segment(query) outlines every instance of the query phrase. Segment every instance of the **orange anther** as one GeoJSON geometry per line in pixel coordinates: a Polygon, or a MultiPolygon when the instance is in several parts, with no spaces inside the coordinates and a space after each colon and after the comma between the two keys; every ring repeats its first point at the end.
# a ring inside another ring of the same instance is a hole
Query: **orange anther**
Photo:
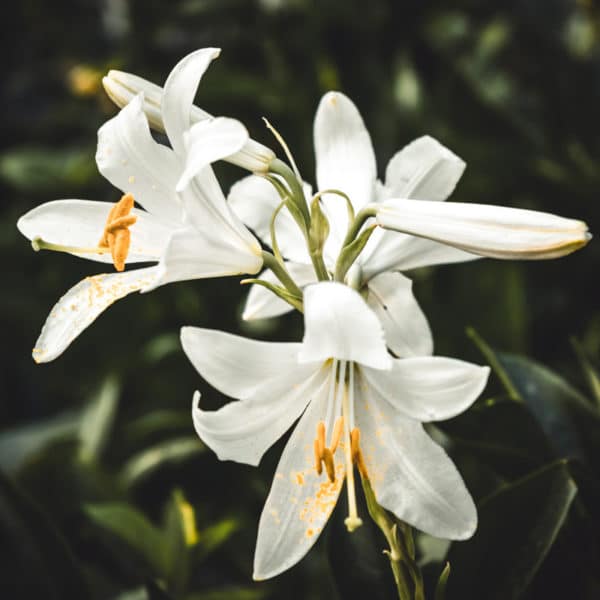
{"type": "Polygon", "coordinates": [[[128,228],[136,222],[137,217],[129,214],[133,208],[134,204],[134,197],[130,194],[125,194],[111,209],[109,213],[99,246],[102,248],[110,248],[114,265],[117,271],[123,271],[125,267],[125,263],[130,247],[131,234],[128,228]]]}
{"type": "Polygon", "coordinates": [[[354,428],[351,432],[351,447],[352,461],[356,465],[362,478],[368,478],[367,470],[366,465],[362,451],[360,447],[360,431],[358,428],[354,428]]]}
{"type": "Polygon", "coordinates": [[[317,426],[317,437],[316,439],[319,445],[319,454],[322,456],[325,445],[326,436],[325,423],[322,421],[320,421],[317,426]]]}
{"type": "Polygon", "coordinates": [[[323,454],[323,462],[324,462],[328,477],[331,483],[335,483],[335,465],[333,455],[329,448],[325,448],[323,454]]]}
{"type": "Polygon", "coordinates": [[[314,443],[315,466],[316,472],[317,470],[318,475],[322,475],[322,454],[320,448],[319,440],[315,438],[314,443]]]}
{"type": "Polygon", "coordinates": [[[338,446],[342,433],[343,429],[344,421],[343,417],[339,417],[336,421],[334,427],[331,439],[330,447],[333,454],[334,454],[338,446]]]}

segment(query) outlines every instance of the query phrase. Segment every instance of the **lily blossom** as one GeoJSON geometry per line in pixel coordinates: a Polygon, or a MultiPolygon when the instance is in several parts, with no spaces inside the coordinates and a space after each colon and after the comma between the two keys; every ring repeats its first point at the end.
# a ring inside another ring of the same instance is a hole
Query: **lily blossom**
{"type": "Polygon", "coordinates": [[[238,400],[209,413],[199,407],[199,392],[193,398],[193,419],[198,436],[222,459],[257,465],[265,452],[298,419],[282,455],[260,519],[254,565],[254,579],[271,578],[297,563],[316,542],[334,508],[345,480],[347,486],[349,513],[346,524],[350,531],[361,524],[355,499],[355,463],[363,477],[369,478],[378,502],[402,520],[430,534],[451,539],[466,539],[474,533],[478,519],[473,501],[451,459],[423,430],[422,422],[452,418],[469,407],[484,389],[490,369],[446,357],[393,358],[387,351],[381,323],[357,291],[340,283],[323,282],[307,286],[304,295],[305,334],[302,343],[272,343],[251,340],[224,332],[188,327],[182,329],[181,338],[184,351],[200,374],[221,392],[238,400]]]}
{"type": "Polygon", "coordinates": [[[191,125],[190,112],[197,86],[205,70],[219,51],[215,49],[203,49],[184,58],[172,71],[165,85],[163,117],[172,148],[157,143],[152,137],[143,108],[143,94],[138,95],[113,118],[99,128],[96,160],[99,171],[125,194],[117,204],[83,200],[60,200],[42,204],[22,216],[17,223],[19,230],[32,241],[34,249],[49,249],[62,251],[100,262],[113,262],[118,272],[95,275],[84,279],[68,291],[52,309],[33,351],[35,362],[47,362],[59,356],[79,334],[115,301],[134,291],[146,292],[160,285],[174,281],[258,272],[263,262],[259,243],[228,206],[210,164],[239,150],[249,137],[242,124],[232,119],[216,118],[191,125]],[[123,272],[126,263],[149,263],[159,263],[154,266],[123,272]],[[134,208],[134,199],[142,208],[134,208]]]}
{"type": "MultiPolygon", "coordinates": [[[[419,138],[395,154],[387,165],[385,183],[378,182],[375,155],[370,136],[356,106],[341,92],[329,92],[322,98],[315,117],[314,132],[317,183],[319,191],[338,190],[347,195],[355,212],[381,200],[399,194],[403,197],[443,201],[452,193],[465,168],[465,162],[430,136],[419,138]]],[[[476,255],[430,240],[377,228],[349,274],[352,285],[366,290],[368,303],[383,321],[388,347],[398,356],[432,355],[433,341],[427,320],[412,293],[412,282],[399,272],[425,266],[477,259],[476,255]],[[407,320],[413,324],[412,330],[406,327],[407,320]]],[[[270,223],[273,212],[281,200],[270,184],[260,177],[249,176],[234,185],[228,197],[229,203],[239,216],[266,244],[270,245],[270,223]]],[[[303,237],[287,211],[281,211],[277,217],[276,228],[279,246],[292,276],[301,287],[316,280],[303,237]]],[[[349,224],[345,202],[340,196],[326,194],[321,197],[324,211],[330,223],[330,234],[324,249],[324,259],[327,267],[332,273],[349,224]]],[[[267,318],[289,312],[290,306],[256,284],[251,288],[243,315],[245,319],[267,318]]],[[[264,271],[260,277],[274,283],[276,277],[269,271],[264,271]]],[[[310,186],[306,186],[307,202],[311,194],[310,186]]]]}
{"type": "MultiPolygon", "coordinates": [[[[144,92],[144,110],[150,124],[154,129],[164,132],[166,128],[164,120],[162,107],[164,91],[162,87],[133,74],[111,69],[102,81],[105,90],[113,102],[119,107],[125,106],[140,92],[144,92]]],[[[223,160],[254,172],[267,171],[269,164],[275,157],[274,152],[269,148],[252,139],[248,138],[240,149],[228,156],[224,156],[223,160]]],[[[199,107],[192,105],[190,115],[190,122],[195,123],[210,120],[214,117],[199,107]]]]}
{"type": "MultiPolygon", "coordinates": [[[[590,237],[584,223],[543,213],[502,207],[442,202],[453,192],[465,168],[465,162],[430,136],[417,139],[395,154],[387,165],[384,184],[378,181],[375,157],[370,137],[358,110],[349,98],[338,92],[329,92],[322,98],[315,117],[314,132],[317,183],[319,191],[339,190],[349,197],[355,212],[367,208],[376,214],[376,223],[385,229],[377,228],[348,274],[348,283],[366,291],[369,304],[383,320],[389,348],[398,356],[432,354],[433,341],[425,318],[412,294],[410,281],[398,272],[426,266],[474,260],[482,256],[502,258],[552,258],[572,251],[585,244],[590,237]],[[419,335],[406,336],[407,332],[398,319],[405,319],[407,309],[418,325],[419,335]]],[[[264,179],[250,176],[233,185],[228,200],[240,217],[266,244],[270,245],[270,220],[281,199],[264,179]]],[[[288,213],[283,210],[277,217],[276,228],[279,245],[290,272],[300,287],[316,280],[302,236],[288,213]]],[[[348,226],[348,218],[344,199],[328,193],[322,196],[323,209],[329,219],[331,230],[324,249],[324,259],[327,267],[332,273],[348,226]]],[[[250,289],[243,318],[252,319],[275,316],[289,311],[291,307],[257,284],[250,289]]],[[[267,270],[260,277],[274,283],[275,276],[267,270]]]]}

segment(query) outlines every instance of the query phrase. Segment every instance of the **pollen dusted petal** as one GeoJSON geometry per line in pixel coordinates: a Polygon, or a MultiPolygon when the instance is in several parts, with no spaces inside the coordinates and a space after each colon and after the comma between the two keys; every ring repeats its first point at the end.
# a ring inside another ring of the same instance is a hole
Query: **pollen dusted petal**
{"type": "Polygon", "coordinates": [[[88,327],[104,310],[117,300],[133,292],[138,291],[149,285],[156,276],[156,267],[137,269],[122,273],[103,274],[85,278],[66,293],[53,308],[49,315],[33,350],[33,358],[37,363],[48,362],[58,357],[84,329],[88,327]]]}
{"type": "Polygon", "coordinates": [[[358,386],[361,390],[356,409],[357,422],[362,434],[362,449],[367,471],[378,502],[400,519],[433,536],[448,539],[466,539],[473,535],[477,525],[477,512],[472,499],[458,471],[444,450],[429,437],[419,422],[412,419],[405,418],[364,381],[360,381],[358,386]]]}
{"type": "Polygon", "coordinates": [[[318,422],[324,420],[326,428],[331,430],[334,425],[333,418],[328,423],[325,419],[327,410],[328,385],[326,381],[319,395],[312,400],[293,432],[286,445],[275,474],[272,486],[260,519],[254,566],[254,579],[259,580],[270,578],[293,566],[309,551],[320,535],[336,503],[344,480],[345,470],[342,461],[335,465],[335,482],[330,482],[326,476],[316,473],[314,461],[314,440],[318,422]]]}

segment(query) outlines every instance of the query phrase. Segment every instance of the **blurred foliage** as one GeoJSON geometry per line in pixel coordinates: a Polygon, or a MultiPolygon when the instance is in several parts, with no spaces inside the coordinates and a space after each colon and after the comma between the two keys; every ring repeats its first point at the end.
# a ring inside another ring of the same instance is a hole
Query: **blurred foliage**
{"type": "MultiPolygon", "coordinates": [[[[122,68],[161,83],[177,60],[198,46],[219,45],[224,52],[203,81],[198,100],[206,110],[243,119],[255,139],[273,143],[260,118],[264,114],[285,136],[306,179],[312,179],[314,164],[310,127],[321,93],[340,88],[356,101],[372,134],[381,175],[387,161],[405,142],[429,132],[469,163],[453,199],[533,208],[584,219],[598,230],[597,192],[600,181],[600,9],[593,0],[428,1],[358,0],[64,0],[59,3],[27,0],[4,6],[2,43],[4,62],[0,148],[0,245],[7,260],[0,302],[3,325],[0,419],[0,525],[1,535],[0,596],[10,598],[76,598],[138,600],[160,598],[213,599],[394,597],[379,531],[365,527],[349,538],[336,516],[315,549],[298,566],[269,583],[251,583],[251,564],[256,524],[282,444],[270,451],[258,470],[219,461],[196,440],[189,414],[193,390],[201,388],[207,407],[219,407],[225,400],[199,380],[178,346],[177,330],[184,324],[208,326],[269,339],[300,339],[302,322],[297,315],[266,323],[240,323],[244,291],[234,279],[181,283],[124,299],[105,314],[56,362],[35,367],[29,353],[49,308],[66,289],[98,266],[64,255],[34,254],[15,228],[17,217],[41,202],[61,197],[113,200],[119,195],[97,172],[94,163],[96,129],[116,111],[100,90],[99,78],[110,67],[122,68]],[[185,530],[192,514],[197,540],[190,546],[185,530]]],[[[422,535],[417,540],[430,592],[449,558],[448,598],[596,598],[600,596],[600,412],[598,367],[600,359],[600,288],[597,284],[598,246],[595,242],[567,259],[536,264],[485,260],[414,272],[416,291],[434,331],[437,353],[491,363],[498,375],[486,396],[464,415],[431,429],[447,445],[479,504],[481,524],[474,540],[449,546],[422,535]],[[468,324],[477,329],[481,356],[463,331],[468,324]]],[[[225,189],[242,174],[226,165],[218,170],[225,189]]]]}

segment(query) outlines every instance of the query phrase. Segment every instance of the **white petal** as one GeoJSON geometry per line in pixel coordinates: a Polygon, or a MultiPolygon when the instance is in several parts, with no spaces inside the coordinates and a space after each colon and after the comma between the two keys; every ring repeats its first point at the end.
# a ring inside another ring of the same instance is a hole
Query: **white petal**
{"type": "Polygon", "coordinates": [[[34,360],[39,363],[48,362],[58,357],[84,329],[88,327],[102,312],[117,300],[135,291],[139,291],[152,283],[156,273],[156,267],[151,267],[118,273],[97,275],[85,278],[69,290],[58,302],[53,308],[44,325],[32,353],[34,360]]]}
{"type": "Polygon", "coordinates": [[[190,180],[209,164],[237,152],[243,145],[248,138],[248,131],[238,120],[221,117],[214,119],[202,121],[194,125],[184,133],[184,142],[186,150],[186,160],[185,169],[177,184],[177,192],[181,191],[189,184],[190,180]]]}
{"type": "Polygon", "coordinates": [[[185,147],[183,133],[191,127],[191,111],[198,86],[206,70],[212,61],[220,55],[220,49],[212,48],[204,48],[191,53],[185,57],[174,67],[165,83],[162,100],[162,116],[165,130],[176,153],[182,156],[185,154],[185,147]]]}
{"type": "Polygon", "coordinates": [[[172,223],[180,223],[182,219],[182,210],[181,203],[175,192],[175,186],[183,167],[179,160],[170,148],[157,143],[151,136],[147,120],[143,111],[143,97],[139,94],[113,118],[104,124],[98,131],[98,142],[96,160],[99,171],[116,187],[125,193],[131,193],[137,202],[150,212],[172,223]]]}
{"type": "MultiPolygon", "coordinates": [[[[259,285],[252,285],[249,292],[242,317],[245,320],[249,320],[269,318],[279,316],[293,310],[293,307],[264,287],[259,285]]],[[[312,266],[308,265],[290,262],[286,262],[286,266],[290,275],[297,285],[301,288],[316,281],[316,277],[312,266]]],[[[280,281],[269,269],[260,274],[259,278],[266,281],[277,285],[281,285],[280,281]]]]}
{"type": "Polygon", "coordinates": [[[584,222],[536,211],[488,205],[455,203],[443,203],[421,200],[395,199],[383,202],[377,214],[378,224],[384,227],[442,242],[473,253],[497,258],[534,259],[554,258],[570,253],[586,244],[591,237],[584,222]]]}
{"type": "Polygon", "coordinates": [[[412,292],[412,281],[399,273],[388,272],[379,275],[369,281],[367,303],[378,317],[383,327],[387,346],[398,356],[425,356],[433,354],[433,338],[426,318],[412,292]]]}
{"type": "Polygon", "coordinates": [[[400,519],[433,536],[451,539],[466,539],[473,535],[477,525],[477,515],[474,503],[458,471],[443,449],[431,440],[419,422],[404,417],[371,389],[367,393],[363,393],[356,411],[358,425],[361,431],[361,444],[369,476],[378,502],[400,519]]]}
{"type": "Polygon", "coordinates": [[[413,357],[402,359],[394,359],[392,369],[385,372],[375,371],[367,368],[363,369],[365,378],[387,402],[407,417],[423,422],[449,419],[461,413],[471,406],[485,388],[490,371],[489,367],[483,367],[467,362],[455,359],[442,357],[413,357]]]}
{"type": "Polygon", "coordinates": [[[298,359],[302,362],[331,359],[350,360],[378,369],[390,369],[392,360],[387,352],[382,328],[375,314],[357,292],[345,285],[333,282],[322,282],[308,286],[304,292],[304,309],[305,333],[298,359]]]}
{"type": "Polygon", "coordinates": [[[194,400],[193,417],[195,429],[201,440],[215,452],[220,460],[231,460],[245,464],[258,465],[263,455],[290,427],[299,417],[313,397],[320,389],[325,379],[324,370],[314,366],[302,368],[296,365],[296,370],[283,374],[264,383],[247,399],[231,402],[216,411],[203,411],[197,406],[201,394],[197,393],[194,400]]]}
{"type": "Polygon", "coordinates": [[[198,372],[214,387],[226,395],[240,399],[249,398],[265,381],[276,378],[282,374],[298,370],[297,355],[301,344],[295,343],[282,343],[258,341],[219,331],[185,326],[181,331],[181,340],[184,351],[198,372]]]}
{"type": "Polygon", "coordinates": [[[151,289],[171,282],[188,280],[257,273],[262,266],[263,262],[260,252],[260,247],[240,244],[239,238],[225,235],[223,231],[216,230],[211,234],[207,232],[200,232],[194,228],[189,227],[177,231],[172,235],[159,265],[160,272],[151,289]]]}
{"type": "Polygon", "coordinates": [[[335,415],[326,422],[328,379],[316,397],[312,400],[288,441],[278,465],[270,492],[260,518],[254,564],[254,580],[262,580],[275,576],[296,564],[314,545],[335,506],[345,476],[344,463],[339,459],[340,449],[336,455],[336,481],[330,484],[325,473],[319,476],[315,470],[313,445],[318,421],[325,421],[327,433],[332,431],[335,415]]]}
{"type": "MultiPolygon", "coordinates": [[[[267,246],[271,246],[270,224],[274,212],[281,202],[281,199],[273,186],[261,176],[247,176],[233,185],[228,196],[228,202],[232,209],[245,224],[252,229],[267,246]]],[[[279,212],[276,222],[276,229],[277,241],[284,257],[295,262],[310,263],[310,259],[302,233],[288,210],[284,208],[279,212]]]]}
{"type": "Polygon", "coordinates": [[[378,274],[391,270],[398,270],[403,271],[440,264],[471,261],[482,257],[454,247],[427,239],[388,230],[376,230],[372,235],[365,249],[359,258],[362,268],[363,281],[367,281],[378,274]]]}
{"type": "MultiPolygon", "coordinates": [[[[121,71],[111,70],[102,82],[107,93],[116,105],[121,107],[129,103],[131,99],[141,91],[144,92],[144,111],[152,127],[161,132],[165,131],[162,114],[162,103],[163,89],[159,86],[135,75],[121,71]]],[[[249,138],[241,150],[224,159],[250,171],[257,172],[268,170],[269,164],[276,156],[271,149],[249,138]]],[[[203,120],[213,118],[210,114],[193,104],[190,115],[191,123],[196,123],[203,120]]]]}
{"type": "Polygon", "coordinates": [[[386,186],[394,197],[442,201],[447,199],[453,191],[465,168],[465,163],[457,156],[434,139],[428,136],[424,136],[415,140],[394,155],[388,164],[386,171],[386,186]]]}
{"type": "MultiPolygon", "coordinates": [[[[319,190],[334,189],[341,190],[349,196],[354,207],[358,209],[373,200],[376,175],[375,157],[370,137],[357,108],[344,94],[337,92],[329,92],[322,98],[315,117],[314,128],[314,137],[317,171],[317,179],[319,190]]],[[[345,216],[346,208],[341,200],[337,203],[340,218],[345,216]]]]}
{"type": "MultiPolygon", "coordinates": [[[[17,224],[19,231],[31,241],[38,237],[49,243],[77,248],[96,248],[101,237],[109,212],[114,205],[112,203],[71,199],[48,202],[36,207],[21,217],[17,224]]],[[[145,211],[133,209],[132,213],[138,220],[131,227],[131,246],[126,263],[157,261],[163,252],[173,231],[165,222],[145,211]]],[[[106,263],[112,263],[111,254],[81,253],[73,251],[71,254],[88,259],[106,263]]]]}
{"type": "Polygon", "coordinates": [[[190,184],[181,194],[186,214],[186,220],[196,229],[208,238],[217,236],[226,238],[228,243],[236,247],[242,252],[246,252],[247,248],[251,248],[253,253],[261,254],[261,248],[257,241],[227,204],[219,183],[211,166],[206,166],[200,173],[193,178],[190,184]]]}

